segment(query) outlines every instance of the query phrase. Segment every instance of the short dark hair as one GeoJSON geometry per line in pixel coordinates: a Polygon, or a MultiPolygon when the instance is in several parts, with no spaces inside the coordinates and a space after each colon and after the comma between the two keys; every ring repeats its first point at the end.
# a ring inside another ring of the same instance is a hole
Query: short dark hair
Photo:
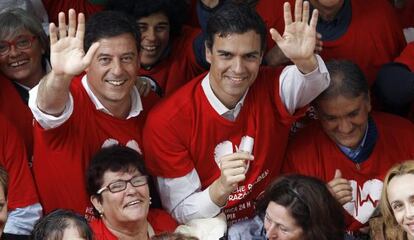
{"type": "Polygon", "coordinates": [[[86,52],[93,43],[98,41],[101,39],[115,37],[126,33],[130,34],[134,37],[138,52],[140,48],[140,34],[137,28],[134,20],[129,16],[119,12],[113,11],[103,11],[95,14],[90,17],[87,22],[86,25],[84,41],[84,48],[86,52]]]}
{"type": "Polygon", "coordinates": [[[263,53],[266,46],[266,34],[267,32],[266,27],[262,19],[256,12],[256,11],[246,4],[229,1],[224,4],[210,17],[207,24],[206,37],[206,44],[207,48],[212,49],[214,41],[214,37],[217,33],[219,37],[225,37],[229,35],[234,33],[238,34],[242,34],[250,31],[254,31],[260,35],[261,45],[261,49],[263,53]]]}
{"type": "Polygon", "coordinates": [[[41,240],[58,239],[62,239],[66,228],[75,227],[78,231],[81,237],[85,238],[87,240],[93,240],[93,234],[85,218],[71,210],[57,209],[44,217],[38,221],[35,225],[31,235],[31,240],[41,240]]]}
{"type": "Polygon", "coordinates": [[[265,191],[263,198],[257,203],[257,210],[260,215],[264,215],[268,205],[271,201],[287,208],[296,222],[302,229],[306,240],[338,240],[343,239],[345,232],[345,222],[342,208],[338,201],[335,199],[327,188],[324,182],[316,178],[295,174],[280,177],[273,182],[265,191]]]}
{"type": "Polygon", "coordinates": [[[147,175],[147,171],[145,167],[143,159],[141,154],[134,150],[128,147],[120,145],[112,145],[114,146],[107,147],[100,149],[92,159],[88,168],[86,175],[87,184],[86,185],[89,196],[97,196],[96,192],[102,187],[104,174],[108,171],[115,172],[129,172],[137,170],[143,175],[147,175]]]}
{"type": "Polygon", "coordinates": [[[316,100],[316,102],[321,99],[327,99],[339,96],[343,96],[349,98],[355,98],[361,96],[361,93],[367,97],[369,96],[369,86],[367,81],[362,71],[358,66],[358,65],[348,60],[332,60],[325,63],[330,75],[331,80],[328,88],[321,93],[316,100]]]}
{"type": "Polygon", "coordinates": [[[186,18],[188,5],[185,1],[181,0],[138,0],[140,1],[132,0],[109,0],[106,6],[107,9],[110,10],[120,11],[129,14],[137,20],[143,17],[147,17],[153,14],[158,13],[164,13],[167,17],[169,21],[170,29],[170,36],[178,36],[181,30],[181,28],[186,18]]]}

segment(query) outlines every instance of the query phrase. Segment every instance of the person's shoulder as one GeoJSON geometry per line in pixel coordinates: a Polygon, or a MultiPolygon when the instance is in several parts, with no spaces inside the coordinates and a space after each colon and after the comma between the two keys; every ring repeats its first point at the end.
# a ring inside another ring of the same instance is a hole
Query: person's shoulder
{"type": "Polygon", "coordinates": [[[409,130],[414,130],[414,125],[412,122],[405,118],[395,115],[383,112],[372,112],[371,114],[375,122],[379,128],[384,129],[389,129],[391,133],[392,132],[399,132],[404,133],[406,132],[412,134],[414,137],[414,132],[413,132],[409,130]]]}
{"type": "Polygon", "coordinates": [[[150,111],[149,115],[149,119],[157,119],[162,118],[166,120],[171,119],[180,114],[180,115],[184,113],[189,111],[193,111],[197,110],[195,105],[194,107],[194,102],[198,95],[201,90],[201,81],[204,76],[198,76],[190,81],[186,84],[170,95],[163,99],[150,111]]]}
{"type": "Polygon", "coordinates": [[[297,145],[309,145],[309,143],[317,141],[324,133],[320,123],[319,120],[311,120],[310,122],[306,123],[306,125],[293,134],[291,137],[290,143],[297,145]]]}
{"type": "Polygon", "coordinates": [[[252,219],[250,219],[239,222],[232,225],[229,229],[227,234],[227,238],[230,240],[237,240],[258,239],[266,239],[266,236],[264,234],[264,224],[262,219],[257,215],[252,219]]]}

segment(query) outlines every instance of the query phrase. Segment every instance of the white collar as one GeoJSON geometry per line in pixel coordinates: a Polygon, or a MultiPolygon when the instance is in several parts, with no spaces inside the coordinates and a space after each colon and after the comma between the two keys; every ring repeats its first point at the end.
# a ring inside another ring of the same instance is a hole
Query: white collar
{"type": "Polygon", "coordinates": [[[244,102],[246,96],[248,92],[248,88],[247,90],[243,96],[238,102],[234,108],[232,109],[228,109],[217,97],[214,93],[211,87],[210,82],[209,74],[207,74],[202,81],[201,85],[204,92],[210,104],[213,108],[218,114],[227,118],[225,114],[232,114],[234,119],[237,117],[240,112],[244,102]]]}
{"type": "MultiPolygon", "coordinates": [[[[135,86],[132,89],[130,94],[132,102],[131,103],[131,109],[126,119],[127,119],[138,116],[141,111],[143,110],[142,104],[139,93],[135,86]]],[[[95,105],[96,109],[112,116],[114,115],[106,108],[103,105],[99,100],[94,94],[91,89],[88,83],[86,73],[82,78],[81,83],[82,81],[82,86],[83,86],[94,105],[95,105]]]]}

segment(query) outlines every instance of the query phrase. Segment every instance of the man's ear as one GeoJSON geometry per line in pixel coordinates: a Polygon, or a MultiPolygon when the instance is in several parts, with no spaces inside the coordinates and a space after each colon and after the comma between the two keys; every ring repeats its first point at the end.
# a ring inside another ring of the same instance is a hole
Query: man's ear
{"type": "Polygon", "coordinates": [[[206,60],[210,65],[211,63],[212,51],[213,50],[209,48],[206,42],[205,44],[205,50],[206,60]]]}
{"type": "Polygon", "coordinates": [[[100,199],[99,201],[99,197],[95,195],[91,195],[93,196],[90,196],[90,201],[94,207],[99,213],[103,212],[103,208],[100,199]]]}

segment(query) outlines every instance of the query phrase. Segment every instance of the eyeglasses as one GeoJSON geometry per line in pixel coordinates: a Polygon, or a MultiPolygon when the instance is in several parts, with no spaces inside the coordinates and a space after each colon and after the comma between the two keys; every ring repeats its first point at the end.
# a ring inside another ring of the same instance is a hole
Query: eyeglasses
{"type": "Polygon", "coordinates": [[[24,50],[27,49],[31,47],[33,42],[37,37],[33,35],[20,35],[11,41],[6,41],[4,40],[0,41],[0,55],[7,55],[10,51],[12,46],[16,46],[14,47],[20,50],[24,50]]]}
{"type": "Polygon", "coordinates": [[[115,193],[120,192],[126,189],[127,185],[127,183],[130,183],[133,187],[137,187],[142,186],[148,183],[148,176],[138,176],[134,177],[129,180],[119,180],[115,182],[111,183],[104,187],[100,189],[96,192],[99,196],[103,191],[108,190],[112,193],[115,193]]]}

